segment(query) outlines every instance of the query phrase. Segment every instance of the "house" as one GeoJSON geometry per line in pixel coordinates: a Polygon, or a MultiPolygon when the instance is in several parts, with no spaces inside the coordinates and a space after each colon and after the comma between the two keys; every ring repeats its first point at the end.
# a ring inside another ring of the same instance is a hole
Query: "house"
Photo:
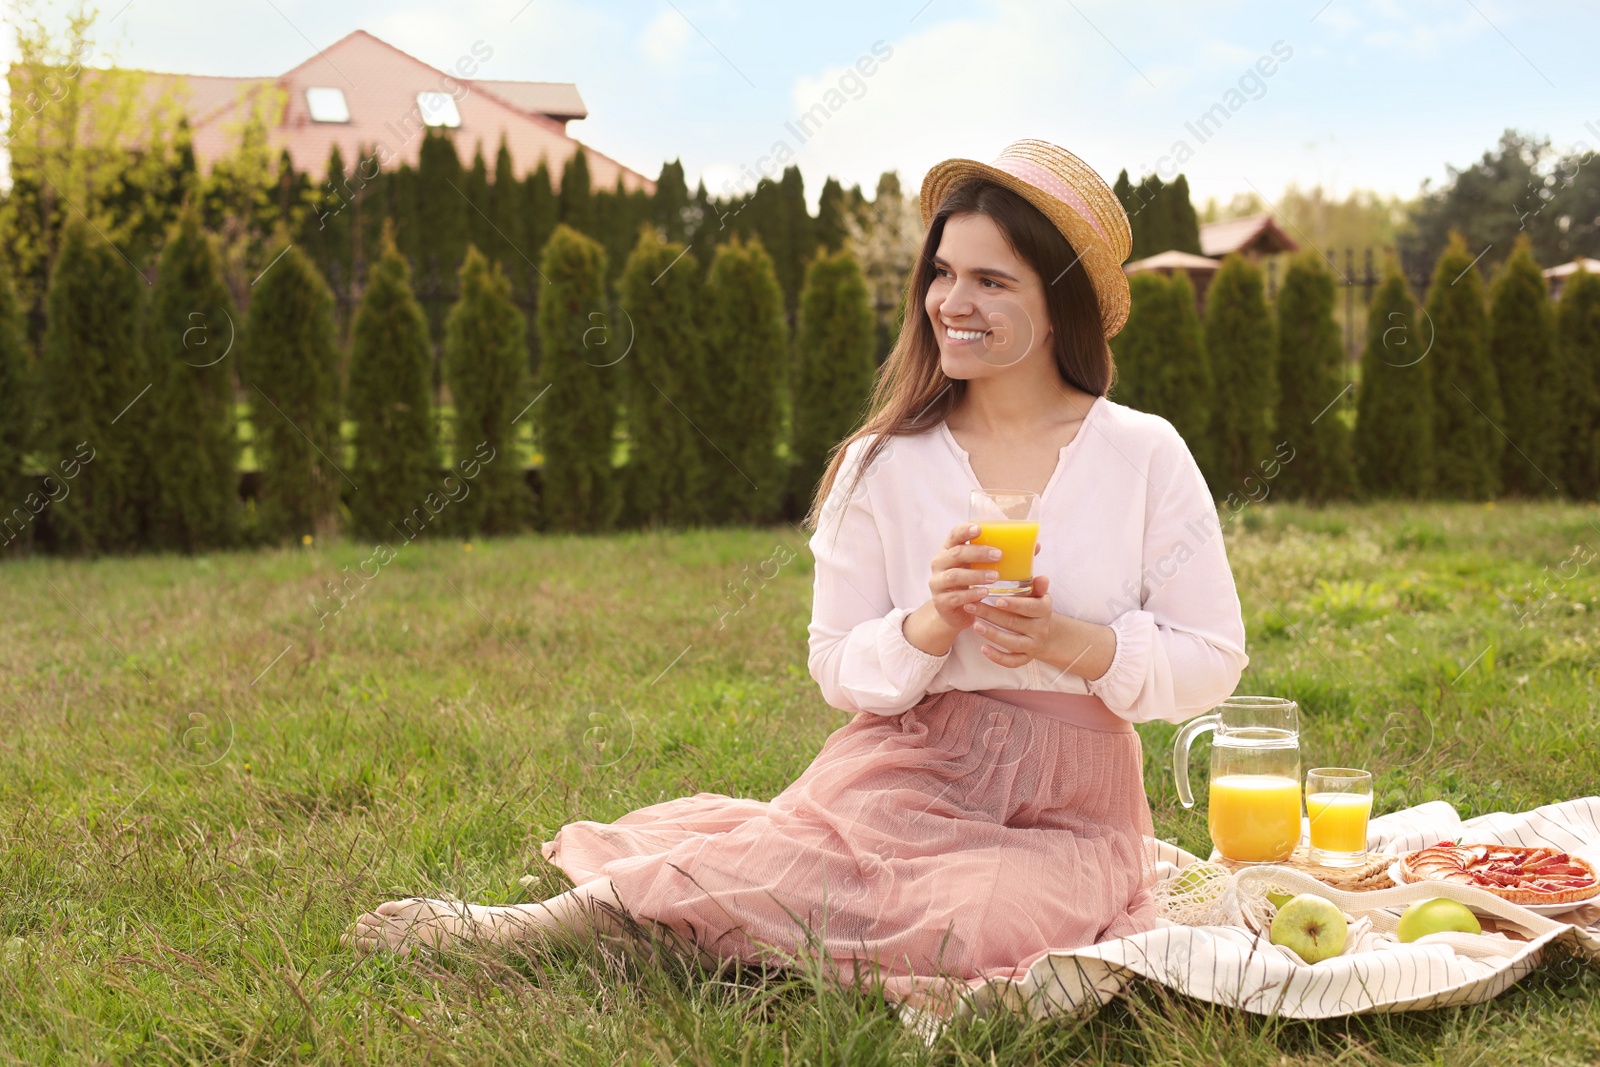
{"type": "Polygon", "coordinates": [[[1600,274],[1600,260],[1582,257],[1571,262],[1543,270],[1542,274],[1549,287],[1551,299],[1558,299],[1569,277],[1581,269],[1589,273],[1600,274]]]}
{"type": "MultiPolygon", "coordinates": [[[[1176,250],[1169,250],[1123,265],[1124,272],[1130,275],[1151,270],[1169,276],[1181,270],[1188,276],[1194,291],[1197,307],[1203,311],[1207,290],[1224,257],[1237,253],[1254,260],[1264,259],[1278,253],[1297,251],[1299,247],[1277,224],[1269,214],[1205,223],[1200,228],[1201,256],[1176,250]]],[[[1267,263],[1269,293],[1276,289],[1272,262],[1267,263]]]]}
{"type": "MultiPolygon", "coordinates": [[[[257,108],[265,112],[272,151],[287,150],[296,169],[321,182],[332,147],[338,144],[347,174],[416,164],[424,133],[433,128],[450,132],[465,163],[480,145],[491,166],[503,136],[518,178],[546,160],[557,188],[565,165],[581,143],[567,132],[567,124],[589,114],[575,84],[481,78],[494,67],[494,48],[479,40],[447,70],[436,69],[364,31],[354,31],[284,74],[274,77],[227,77],[147,73],[147,91],[154,95],[170,92],[189,119],[197,163],[204,169],[234,149],[247,119],[257,108]]],[[[584,144],[593,188],[612,189],[620,178],[625,189],[654,193],[654,181],[584,144]]]]}
{"type": "Polygon", "coordinates": [[[1299,246],[1278,225],[1270,215],[1265,214],[1202,224],[1200,228],[1201,250],[1204,256],[1219,260],[1230,253],[1239,253],[1251,258],[1259,258],[1277,253],[1298,251],[1299,246]]]}
{"type": "Polygon", "coordinates": [[[1169,276],[1178,271],[1184,272],[1189,278],[1195,294],[1197,306],[1203,310],[1206,291],[1220,265],[1217,260],[1175,250],[1171,250],[1122,265],[1124,272],[1130,276],[1142,272],[1153,271],[1169,276]]]}

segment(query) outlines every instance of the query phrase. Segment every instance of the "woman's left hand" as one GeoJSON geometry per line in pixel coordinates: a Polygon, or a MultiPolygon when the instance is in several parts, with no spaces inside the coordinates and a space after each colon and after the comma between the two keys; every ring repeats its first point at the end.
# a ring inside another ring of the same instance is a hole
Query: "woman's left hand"
{"type": "Polygon", "coordinates": [[[1043,656],[1048,645],[1055,617],[1051,598],[1048,594],[1049,578],[1037,575],[1033,581],[1033,592],[1028,595],[996,597],[997,605],[982,601],[967,606],[966,610],[976,615],[972,628],[985,642],[981,647],[984,654],[993,661],[1005,667],[1019,667],[1043,656]]]}

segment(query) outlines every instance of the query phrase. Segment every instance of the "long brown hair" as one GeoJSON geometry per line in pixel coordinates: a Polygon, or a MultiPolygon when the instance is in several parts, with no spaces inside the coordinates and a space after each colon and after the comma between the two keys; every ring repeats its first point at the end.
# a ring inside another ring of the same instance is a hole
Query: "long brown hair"
{"type": "Polygon", "coordinates": [[[994,220],[1015,252],[1045,280],[1046,307],[1053,329],[1053,355],[1062,380],[1091,395],[1105,396],[1116,378],[1111,351],[1104,338],[1097,298],[1086,270],[1077,268],[1078,254],[1051,221],[1019,194],[984,179],[972,179],[954,187],[932,218],[907,285],[904,323],[895,346],[878,374],[865,423],[834,447],[805,522],[812,530],[818,526],[823,505],[835,483],[848,446],[865,435],[878,435],[867,447],[845,496],[853,495],[860,480],[893,436],[918,434],[939,425],[963,398],[968,382],[946,377],[941,368],[938,341],[923,304],[936,273],[933,262],[948,218],[960,214],[981,214],[994,220]]]}

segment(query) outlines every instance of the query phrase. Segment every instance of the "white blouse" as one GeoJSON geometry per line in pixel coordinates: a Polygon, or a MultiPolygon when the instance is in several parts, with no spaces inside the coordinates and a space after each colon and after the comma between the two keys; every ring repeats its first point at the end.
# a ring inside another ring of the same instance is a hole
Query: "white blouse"
{"type": "Polygon", "coordinates": [[[1104,675],[1092,681],[1036,660],[1016,669],[996,664],[979,650],[984,639],[968,628],[941,657],[910,645],[902,629],[904,617],[929,599],[930,564],[952,527],[967,520],[970,491],[980,486],[967,456],[943,422],[929,432],[892,437],[848,501],[845,497],[869,438],[851,444],[809,543],[815,559],[814,604],[809,633],[809,668],[829,705],[844,711],[895,715],[942,690],[1036,690],[1097,695],[1113,713],[1132,722],[1163,720],[1178,723],[1214,707],[1232,693],[1248,663],[1241,607],[1226,554],[1216,506],[1188,447],[1168,420],[1097,397],[1072,441],[1064,446],[1040,501],[1041,525],[1034,574],[1049,576],[1054,611],[1111,627],[1116,635],[1115,657],[1104,675]]]}

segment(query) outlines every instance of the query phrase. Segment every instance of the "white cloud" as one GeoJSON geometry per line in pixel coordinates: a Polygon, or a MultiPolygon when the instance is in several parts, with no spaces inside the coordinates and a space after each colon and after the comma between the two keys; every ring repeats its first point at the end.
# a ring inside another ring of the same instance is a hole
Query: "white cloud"
{"type": "MultiPolygon", "coordinates": [[[[465,51],[473,39],[465,35],[471,32],[470,24],[464,25],[459,12],[452,13],[436,9],[429,10],[420,7],[387,12],[363,24],[362,28],[376,37],[421,59],[453,46],[465,51]]],[[[441,61],[436,57],[423,60],[437,65],[441,61]]],[[[318,44],[332,44],[329,40],[318,44]]]]}
{"type": "MultiPolygon", "coordinates": [[[[1063,34],[1059,14],[1020,4],[1007,4],[987,18],[963,18],[934,24],[891,43],[892,53],[865,82],[865,93],[843,105],[798,151],[796,160],[808,178],[808,193],[813,199],[827,175],[837,176],[846,186],[858,182],[869,195],[885,166],[898,170],[904,186],[913,193],[926,169],[952,155],[991,160],[1008,142],[1024,137],[1041,137],[1081,150],[1086,132],[1103,122],[1105,105],[1124,96],[1123,81],[1134,74],[1123,59],[1081,21],[1063,34]]],[[[842,64],[796,79],[789,95],[796,115],[816,104],[847,72],[842,64]]],[[[872,42],[863,40],[857,52],[868,55],[872,42]]],[[[775,135],[784,135],[781,123],[775,123],[775,135]]],[[[1110,158],[1088,161],[1110,166],[1110,158]]]]}
{"type": "MultiPolygon", "coordinates": [[[[1411,60],[1435,60],[1449,55],[1449,50],[1483,34],[1493,35],[1494,30],[1472,7],[1439,0],[1423,4],[1402,4],[1392,0],[1371,0],[1365,6],[1350,0],[1336,1],[1317,21],[1318,27],[1325,27],[1342,37],[1358,38],[1361,45],[1394,53],[1411,60]]],[[[1489,17],[1499,24],[1501,20],[1491,13],[1489,17]]]]}
{"type": "MultiPolygon", "coordinates": [[[[913,190],[928,166],[951,155],[990,160],[1013,139],[1041,137],[1078,154],[1110,183],[1124,166],[1137,178],[1187,137],[1184,123],[1219,100],[1272,44],[1273,36],[1229,42],[1208,19],[1173,11],[1160,35],[1138,35],[1139,20],[1114,8],[1089,8],[1086,20],[1070,8],[1056,9],[1006,0],[989,9],[931,25],[893,43],[894,54],[866,83],[866,93],[840,109],[796,155],[813,194],[827,174],[870,191],[884,166],[897,166],[903,183],[913,190]]],[[[1252,102],[1229,132],[1233,147],[1197,146],[1196,166],[1185,166],[1192,184],[1235,186],[1240,153],[1272,153],[1271,146],[1256,146],[1246,132],[1263,120],[1263,105],[1252,102]],[[1207,181],[1206,166],[1226,168],[1207,181]]],[[[835,66],[795,80],[790,96],[796,114],[812,106],[846,69],[835,66]]],[[[1293,61],[1268,87],[1274,95],[1293,75],[1293,61]]]]}
{"type": "Polygon", "coordinates": [[[661,68],[676,68],[681,62],[693,29],[676,9],[669,7],[652,19],[638,37],[636,44],[641,54],[661,68]]]}
{"type": "Polygon", "coordinates": [[[1199,50],[1200,55],[1217,67],[1227,69],[1249,65],[1255,61],[1261,50],[1236,43],[1213,38],[1202,43],[1199,50]]]}

